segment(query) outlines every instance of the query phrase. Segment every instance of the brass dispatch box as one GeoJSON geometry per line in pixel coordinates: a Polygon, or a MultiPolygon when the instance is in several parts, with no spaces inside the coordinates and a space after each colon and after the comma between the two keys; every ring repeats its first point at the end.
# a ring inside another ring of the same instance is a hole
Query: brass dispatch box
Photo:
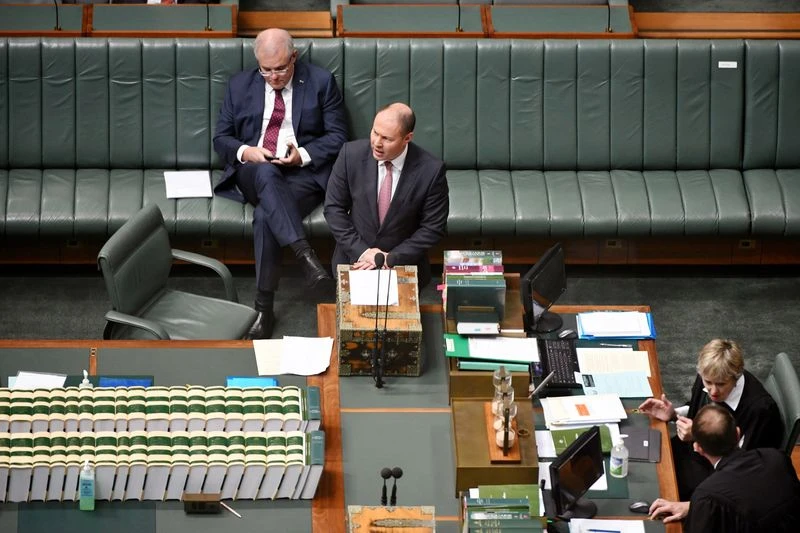
{"type": "MultiPolygon", "coordinates": [[[[418,299],[417,266],[399,266],[394,268],[397,276],[399,306],[389,306],[386,324],[387,330],[384,351],[385,357],[384,376],[421,376],[424,364],[422,352],[422,331],[418,299]]],[[[353,305],[350,300],[349,265],[337,265],[337,278],[336,322],[338,345],[339,375],[346,376],[355,375],[372,376],[371,354],[375,343],[375,322],[377,309],[379,328],[383,330],[385,305],[353,305]]]]}

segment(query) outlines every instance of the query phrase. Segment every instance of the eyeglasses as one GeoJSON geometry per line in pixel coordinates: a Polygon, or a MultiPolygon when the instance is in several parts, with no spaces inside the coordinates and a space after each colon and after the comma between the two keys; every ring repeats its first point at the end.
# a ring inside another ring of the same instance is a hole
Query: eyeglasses
{"type": "Polygon", "coordinates": [[[286,74],[289,70],[295,59],[295,55],[293,54],[290,59],[289,63],[277,68],[271,69],[265,69],[259,65],[258,70],[261,76],[265,77],[276,76],[280,76],[286,74]]]}
{"type": "Polygon", "coordinates": [[[283,75],[287,73],[290,65],[285,66],[280,68],[272,69],[264,69],[259,67],[258,71],[263,77],[278,76],[283,75]]]}

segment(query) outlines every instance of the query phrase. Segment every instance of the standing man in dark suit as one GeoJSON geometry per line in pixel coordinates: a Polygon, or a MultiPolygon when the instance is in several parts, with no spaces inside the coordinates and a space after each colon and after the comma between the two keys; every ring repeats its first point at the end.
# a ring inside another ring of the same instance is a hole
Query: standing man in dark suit
{"type": "Polygon", "coordinates": [[[251,338],[270,338],[275,320],[273,309],[274,295],[279,282],[282,247],[289,246],[295,254],[310,287],[330,277],[306,239],[301,220],[323,201],[332,164],[346,138],[346,123],[341,94],[331,73],[319,67],[297,60],[298,53],[288,32],[281,29],[266,29],[255,38],[254,47],[258,68],[238,73],[230,79],[217,123],[213,146],[226,165],[216,189],[217,194],[254,205],[253,219],[257,288],[255,305],[259,318],[251,333],[251,338]]]}
{"type": "Polygon", "coordinates": [[[712,465],[714,472],[695,489],[690,502],[674,502],[658,499],[652,505],[650,510],[653,517],[661,515],[665,523],[686,518],[685,528],[688,533],[721,532],[730,533],[788,533],[797,531],[800,523],[800,482],[789,457],[775,448],[761,448],[744,451],[738,447],[741,433],[729,409],[720,404],[709,404],[699,410],[693,421],[694,449],[712,465]]]}
{"type": "Polygon", "coordinates": [[[415,115],[409,106],[396,102],[381,109],[375,117],[370,138],[347,143],[342,149],[332,170],[325,201],[324,214],[336,241],[332,264],[351,264],[357,270],[374,269],[376,254],[385,254],[385,266],[418,265],[419,287],[426,285],[432,277],[426,251],[444,236],[449,209],[449,199],[444,162],[412,143],[415,115]]]}

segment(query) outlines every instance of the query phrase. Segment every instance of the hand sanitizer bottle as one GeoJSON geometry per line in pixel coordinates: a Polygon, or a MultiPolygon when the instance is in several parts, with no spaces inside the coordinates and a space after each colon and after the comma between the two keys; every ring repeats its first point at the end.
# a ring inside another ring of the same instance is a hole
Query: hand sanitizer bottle
{"type": "Polygon", "coordinates": [[[83,370],[83,380],[80,382],[79,387],[81,389],[89,388],[93,388],[93,384],[89,381],[88,376],[88,372],[87,370],[83,370]]]}
{"type": "Polygon", "coordinates": [[[87,459],[80,473],[79,482],[79,509],[82,511],[93,511],[95,508],[95,474],[94,469],[87,459]]]}
{"type": "Polygon", "coordinates": [[[628,471],[628,464],[629,454],[628,450],[625,446],[622,438],[619,438],[615,443],[611,451],[610,460],[610,476],[617,478],[626,478],[628,471]]]}

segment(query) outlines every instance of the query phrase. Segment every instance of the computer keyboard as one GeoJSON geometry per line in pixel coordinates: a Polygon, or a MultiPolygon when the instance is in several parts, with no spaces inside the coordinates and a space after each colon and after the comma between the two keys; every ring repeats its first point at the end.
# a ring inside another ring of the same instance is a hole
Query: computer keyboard
{"type": "Polygon", "coordinates": [[[575,372],[579,369],[574,341],[566,339],[544,339],[542,341],[549,372],[556,372],[551,383],[555,385],[559,384],[564,385],[579,385],[575,379],[575,372]]]}

